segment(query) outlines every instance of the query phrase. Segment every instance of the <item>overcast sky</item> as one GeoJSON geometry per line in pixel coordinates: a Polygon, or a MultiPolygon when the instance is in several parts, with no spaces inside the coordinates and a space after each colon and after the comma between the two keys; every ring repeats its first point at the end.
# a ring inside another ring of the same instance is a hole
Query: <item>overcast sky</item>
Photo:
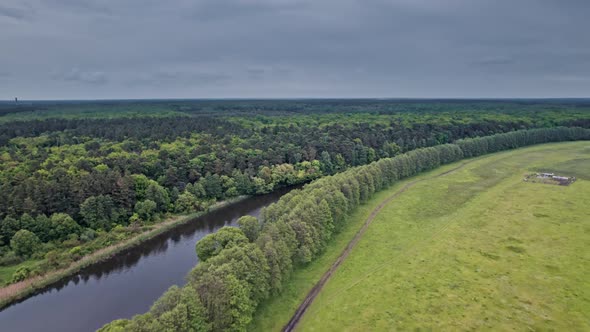
{"type": "Polygon", "coordinates": [[[590,0],[243,0],[0,0],[0,98],[43,99],[162,98],[289,97],[590,97],[590,0]]]}

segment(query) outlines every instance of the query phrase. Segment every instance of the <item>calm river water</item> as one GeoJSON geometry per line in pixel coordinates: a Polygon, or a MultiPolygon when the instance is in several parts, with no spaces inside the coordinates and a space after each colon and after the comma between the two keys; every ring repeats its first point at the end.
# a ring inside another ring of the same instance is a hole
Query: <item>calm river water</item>
{"type": "Polygon", "coordinates": [[[205,235],[227,225],[235,225],[238,218],[244,215],[257,216],[262,208],[276,201],[292,188],[286,188],[267,195],[255,196],[212,212],[174,229],[106,261],[87,268],[23,301],[6,308],[0,312],[0,332],[71,331],[93,331],[114,319],[129,318],[136,314],[144,313],[159,296],[172,285],[181,285],[185,283],[184,277],[198,261],[195,251],[195,243],[205,235]]]}

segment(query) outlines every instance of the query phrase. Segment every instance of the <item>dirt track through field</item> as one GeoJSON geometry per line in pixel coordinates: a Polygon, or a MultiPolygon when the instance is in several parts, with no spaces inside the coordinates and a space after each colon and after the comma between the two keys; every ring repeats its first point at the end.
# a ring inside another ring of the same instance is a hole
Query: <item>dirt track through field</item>
{"type": "Polygon", "coordinates": [[[404,192],[418,183],[428,180],[444,176],[459,170],[475,160],[471,160],[460,165],[454,168],[434,176],[418,180],[411,181],[379,204],[376,208],[372,210],[370,214],[361,228],[355,235],[329,269],[324,273],[319,281],[313,287],[299,306],[289,322],[283,327],[282,331],[287,332],[294,331],[298,323],[326,283],[341,264],[347,257],[363,235],[374,219],[383,208],[393,200],[404,192]]]}

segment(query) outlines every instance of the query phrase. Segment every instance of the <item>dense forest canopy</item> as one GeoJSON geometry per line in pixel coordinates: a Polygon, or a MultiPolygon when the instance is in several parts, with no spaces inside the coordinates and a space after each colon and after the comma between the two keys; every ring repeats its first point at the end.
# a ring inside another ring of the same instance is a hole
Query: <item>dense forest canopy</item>
{"type": "Polygon", "coordinates": [[[454,142],[459,139],[510,132],[525,129],[561,126],[590,128],[590,101],[581,99],[562,100],[208,100],[68,102],[0,103],[0,263],[9,264],[21,258],[55,256],[55,249],[74,248],[118,227],[149,225],[167,214],[203,211],[215,201],[243,195],[267,193],[279,187],[302,183],[419,148],[430,147],[454,142]]]}

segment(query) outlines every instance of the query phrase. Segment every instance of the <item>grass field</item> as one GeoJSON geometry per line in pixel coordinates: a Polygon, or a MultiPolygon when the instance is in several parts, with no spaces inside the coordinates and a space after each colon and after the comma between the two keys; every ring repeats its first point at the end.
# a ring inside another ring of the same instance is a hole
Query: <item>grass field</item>
{"type": "MultiPolygon", "coordinates": [[[[304,316],[299,326],[301,331],[380,330],[581,330],[590,330],[590,233],[590,145],[587,141],[544,145],[485,156],[448,175],[418,183],[393,201],[380,212],[351,254],[335,273],[304,316]],[[575,175],[579,180],[568,187],[523,182],[523,174],[537,169],[550,170],[565,175],[575,175]]],[[[322,258],[306,268],[296,272],[285,293],[262,306],[251,326],[252,330],[279,330],[288,320],[301,300],[329,266],[373,208],[405,184],[401,183],[378,194],[352,216],[350,226],[340,235],[322,258]]],[[[428,178],[457,166],[455,163],[420,176],[428,178]]]]}

